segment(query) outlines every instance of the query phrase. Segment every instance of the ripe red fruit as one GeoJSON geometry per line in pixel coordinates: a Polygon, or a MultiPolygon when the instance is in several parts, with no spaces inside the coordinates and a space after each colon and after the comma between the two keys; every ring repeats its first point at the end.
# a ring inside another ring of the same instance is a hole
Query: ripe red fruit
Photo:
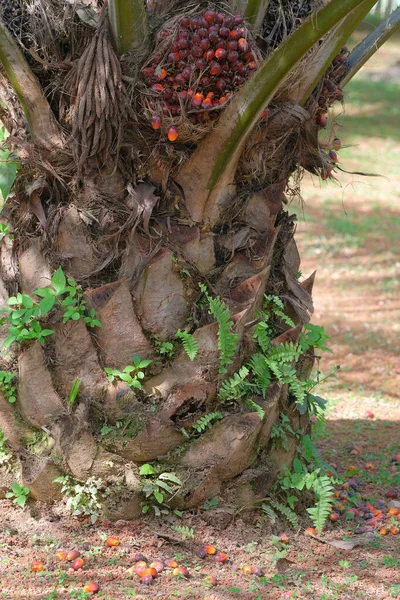
{"type": "Polygon", "coordinates": [[[238,40],[238,46],[239,50],[243,52],[243,53],[247,53],[249,48],[249,44],[247,40],[243,37],[238,40]]]}
{"type": "Polygon", "coordinates": [[[390,533],[393,535],[398,535],[399,533],[399,528],[394,526],[393,525],[390,529],[390,533]]]}
{"type": "Polygon", "coordinates": [[[237,29],[234,29],[230,31],[229,38],[231,40],[235,43],[242,37],[242,33],[241,31],[237,29]]]}
{"type": "Polygon", "coordinates": [[[219,78],[216,83],[215,86],[217,89],[219,91],[223,93],[226,89],[227,87],[227,83],[225,79],[221,78],[219,78]]]}
{"type": "Polygon", "coordinates": [[[210,49],[204,53],[203,58],[208,61],[211,62],[213,59],[215,55],[215,54],[214,50],[210,49]]]}
{"type": "Polygon", "coordinates": [[[198,34],[201,38],[205,38],[208,37],[209,32],[208,28],[203,27],[198,30],[198,34]]]}
{"type": "Polygon", "coordinates": [[[212,99],[207,97],[207,98],[204,99],[201,105],[202,108],[205,109],[209,109],[213,107],[213,104],[212,99]]]}
{"type": "Polygon", "coordinates": [[[145,585],[152,585],[154,581],[153,577],[150,575],[147,574],[142,577],[140,577],[140,583],[144,584],[145,585]]]}
{"type": "Polygon", "coordinates": [[[169,568],[173,568],[174,569],[178,567],[178,563],[173,559],[165,559],[164,562],[165,567],[169,568]]]}
{"type": "Polygon", "coordinates": [[[208,38],[211,43],[213,44],[217,43],[220,38],[219,37],[218,33],[215,31],[210,31],[209,34],[208,38]]]}
{"type": "Polygon", "coordinates": [[[83,591],[86,593],[97,593],[100,589],[99,585],[97,583],[93,582],[89,582],[84,586],[83,591]]]}
{"type": "Polygon", "coordinates": [[[369,419],[373,419],[375,415],[374,414],[372,411],[367,410],[365,413],[365,418],[369,419]]]}
{"type": "Polygon", "coordinates": [[[207,61],[205,59],[201,58],[196,61],[195,65],[197,69],[202,70],[206,69],[207,65],[207,61]]]}
{"type": "Polygon", "coordinates": [[[150,567],[146,569],[145,574],[146,575],[150,575],[154,578],[156,578],[158,574],[158,572],[156,568],[154,567],[150,567]]]}
{"type": "Polygon", "coordinates": [[[42,562],[40,561],[33,561],[31,564],[31,570],[34,572],[39,572],[44,570],[44,566],[42,562]]]}
{"type": "Polygon", "coordinates": [[[278,537],[279,537],[279,541],[283,544],[288,544],[289,542],[289,538],[287,534],[285,533],[280,533],[278,537]]]}
{"type": "Polygon", "coordinates": [[[219,563],[223,563],[227,561],[228,560],[228,556],[227,554],[223,552],[220,552],[216,554],[213,557],[215,561],[219,563]]]}
{"type": "Polygon", "coordinates": [[[222,60],[225,59],[228,53],[227,52],[224,48],[217,48],[217,49],[215,52],[215,56],[218,60],[222,60]]]}
{"type": "Polygon", "coordinates": [[[163,562],[158,560],[159,561],[155,561],[150,564],[150,568],[152,568],[156,569],[157,573],[159,573],[163,571],[164,569],[164,564],[163,562]]]}
{"type": "MultiPolygon", "coordinates": [[[[330,177],[332,173],[332,169],[328,169],[321,172],[321,178],[324,182],[325,181],[330,177]]],[[[352,470],[352,469],[355,470],[355,467],[354,467],[351,469],[349,467],[349,471],[352,470]]]]}
{"type": "Polygon", "coordinates": [[[200,47],[205,51],[207,51],[209,49],[211,44],[209,40],[207,39],[202,39],[200,43],[200,47]]]}
{"type": "Polygon", "coordinates": [[[158,83],[153,85],[152,84],[151,88],[153,92],[160,93],[164,91],[164,86],[162,84],[158,83]]]}
{"type": "Polygon", "coordinates": [[[201,46],[196,45],[191,48],[191,55],[195,58],[201,58],[203,55],[203,50],[201,47],[201,46]]]}
{"type": "Polygon", "coordinates": [[[204,15],[203,15],[208,24],[214,24],[216,19],[216,12],[213,10],[208,10],[206,11],[205,11],[204,15]]]}
{"type": "Polygon", "coordinates": [[[180,26],[183,28],[185,28],[189,27],[190,23],[190,19],[186,17],[183,17],[180,22],[180,26]]]}
{"type": "Polygon", "coordinates": [[[189,42],[187,38],[181,38],[178,40],[178,44],[177,44],[179,49],[185,49],[189,47],[189,42]]]}
{"type": "Polygon", "coordinates": [[[338,157],[337,153],[333,150],[330,150],[329,153],[329,157],[334,163],[338,162],[338,157]]]}
{"type": "Polygon", "coordinates": [[[204,581],[206,585],[215,586],[218,584],[217,579],[215,576],[207,576],[204,581]]]}
{"type": "Polygon", "coordinates": [[[316,535],[316,531],[315,528],[312,528],[310,527],[305,530],[305,534],[308,535],[314,536],[316,535]]]}
{"type": "Polygon", "coordinates": [[[160,115],[153,115],[151,121],[152,128],[155,130],[159,130],[161,127],[161,119],[160,115]]]}
{"type": "Polygon", "coordinates": [[[72,562],[72,568],[76,571],[80,569],[85,565],[85,561],[81,558],[78,558],[72,562]]]}
{"type": "Polygon", "coordinates": [[[252,571],[252,575],[253,574],[259,577],[262,577],[264,574],[262,569],[258,567],[253,566],[251,567],[252,571]]]}
{"type": "Polygon", "coordinates": [[[146,575],[147,567],[134,565],[136,566],[129,568],[127,573],[131,574],[135,574],[139,577],[144,577],[142,576],[146,575]]]}
{"type": "Polygon", "coordinates": [[[246,565],[244,567],[243,565],[242,571],[244,575],[249,575],[253,574],[253,570],[252,566],[246,565]]]}
{"type": "Polygon", "coordinates": [[[118,538],[113,536],[109,536],[106,540],[106,545],[110,547],[115,547],[119,545],[120,543],[119,539],[118,538]]]}
{"type": "Polygon", "coordinates": [[[193,33],[192,38],[191,37],[193,44],[198,45],[200,45],[202,37],[197,33],[193,33]]]}
{"type": "Polygon", "coordinates": [[[204,551],[205,549],[206,554],[210,555],[214,555],[218,552],[217,551],[215,547],[215,546],[209,544],[205,544],[203,547],[204,551]]]}
{"type": "Polygon", "coordinates": [[[211,83],[211,79],[209,77],[205,76],[200,81],[201,84],[206,88],[208,88],[209,87],[211,83]]]}
{"type": "Polygon", "coordinates": [[[187,578],[191,577],[190,576],[190,574],[187,568],[185,567],[176,567],[173,572],[173,576],[187,578]]]}
{"type": "Polygon", "coordinates": [[[332,512],[329,517],[330,521],[333,522],[338,522],[336,521],[340,520],[340,515],[338,513],[332,512]]]}
{"type": "Polygon", "coordinates": [[[220,64],[214,61],[213,61],[210,66],[210,74],[213,75],[218,75],[220,74],[222,69],[220,64]]]}
{"type": "Polygon", "coordinates": [[[193,98],[192,101],[192,106],[195,108],[200,108],[204,100],[204,95],[200,93],[196,93],[193,98]]]}
{"type": "Polygon", "coordinates": [[[396,490],[392,489],[386,493],[386,497],[392,499],[396,499],[398,498],[398,494],[396,490]]]}
{"type": "Polygon", "coordinates": [[[333,141],[332,145],[334,149],[334,150],[339,151],[341,148],[341,140],[339,138],[335,137],[333,141]]]}
{"type": "Polygon", "coordinates": [[[387,535],[388,531],[385,527],[383,527],[379,530],[379,534],[382,536],[383,536],[387,535]]]}
{"type": "Polygon", "coordinates": [[[251,69],[252,71],[257,69],[257,65],[255,61],[250,61],[250,63],[249,61],[247,65],[250,71],[251,69]]]}
{"type": "Polygon", "coordinates": [[[159,37],[163,39],[164,39],[168,38],[171,34],[171,32],[167,30],[161,30],[159,34],[159,37]]]}
{"type": "Polygon", "coordinates": [[[266,118],[270,113],[270,109],[268,108],[269,107],[265,108],[260,117],[262,120],[262,118],[266,118]]]}
{"type": "Polygon", "coordinates": [[[326,127],[328,121],[327,117],[325,113],[319,113],[316,118],[317,125],[322,128],[326,127]]]}
{"type": "Polygon", "coordinates": [[[220,37],[225,39],[230,37],[230,31],[227,27],[223,26],[222,26],[219,31],[219,33],[220,37]]]}
{"type": "Polygon", "coordinates": [[[239,58],[239,54],[235,50],[231,50],[227,55],[227,61],[232,64],[237,62],[239,58]]]}
{"type": "Polygon", "coordinates": [[[217,13],[216,17],[216,21],[221,24],[224,22],[225,16],[224,14],[220,12],[221,13],[217,13]]]}
{"type": "Polygon", "coordinates": [[[180,54],[177,52],[171,52],[168,56],[168,60],[173,63],[176,62],[178,62],[180,59],[180,54]]]}
{"type": "Polygon", "coordinates": [[[142,73],[145,78],[147,79],[151,78],[154,74],[154,69],[150,67],[146,67],[142,69],[142,73]]]}
{"type": "Polygon", "coordinates": [[[59,561],[63,561],[67,559],[67,553],[66,553],[63,551],[57,551],[55,555],[56,557],[59,561]]]}
{"type": "Polygon", "coordinates": [[[80,552],[78,551],[69,551],[67,555],[67,560],[69,561],[73,561],[79,557],[80,557],[80,552]]]}

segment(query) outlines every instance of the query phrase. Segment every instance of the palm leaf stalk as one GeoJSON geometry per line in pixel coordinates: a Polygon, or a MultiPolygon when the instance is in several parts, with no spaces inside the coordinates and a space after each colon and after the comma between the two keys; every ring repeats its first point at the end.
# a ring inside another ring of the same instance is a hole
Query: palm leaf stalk
{"type": "Polygon", "coordinates": [[[145,7],[145,3],[141,0],[109,0],[109,17],[114,43],[119,55],[122,55],[128,52],[137,52],[141,54],[145,51],[149,36],[148,24],[145,7]]]}

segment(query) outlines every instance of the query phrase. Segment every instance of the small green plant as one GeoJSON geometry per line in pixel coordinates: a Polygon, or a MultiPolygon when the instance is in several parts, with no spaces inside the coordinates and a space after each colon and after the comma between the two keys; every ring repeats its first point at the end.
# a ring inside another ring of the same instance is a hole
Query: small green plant
{"type": "Polygon", "coordinates": [[[163,513],[168,513],[168,509],[165,503],[166,494],[170,498],[178,491],[183,484],[181,480],[173,473],[164,472],[159,475],[151,464],[143,464],[140,470],[140,474],[144,479],[142,490],[147,501],[142,510],[146,514],[152,507],[156,516],[159,516],[163,513]],[[153,500],[157,501],[154,504],[153,500]]]}
{"type": "Polygon", "coordinates": [[[26,504],[30,491],[29,489],[21,485],[14,481],[11,485],[11,489],[12,491],[5,494],[6,498],[13,499],[13,504],[16,504],[22,508],[24,508],[26,504]]]}
{"type": "Polygon", "coordinates": [[[199,418],[193,425],[192,428],[198,433],[202,433],[214,423],[214,422],[222,419],[222,414],[219,412],[213,412],[199,418]]]}
{"type": "Polygon", "coordinates": [[[133,359],[133,365],[129,365],[123,369],[123,371],[113,368],[105,368],[108,380],[111,382],[118,380],[124,381],[129,387],[139,389],[143,388],[140,380],[143,380],[145,376],[144,369],[148,367],[153,361],[146,359],[142,360],[139,355],[135,355],[133,359]]]}
{"type": "Polygon", "coordinates": [[[388,556],[384,556],[383,558],[383,562],[386,567],[397,567],[399,564],[399,559],[397,558],[392,557],[388,556]]]}
{"type": "Polygon", "coordinates": [[[238,345],[238,335],[232,331],[234,324],[231,318],[229,310],[223,301],[218,297],[212,298],[208,293],[206,286],[203,284],[198,284],[201,290],[207,299],[209,307],[209,314],[213,315],[219,327],[218,332],[218,348],[220,352],[220,366],[219,371],[222,375],[227,372],[226,366],[232,363],[232,359],[236,352],[238,345]]]}
{"type": "Polygon", "coordinates": [[[184,539],[194,539],[195,535],[195,533],[194,529],[187,526],[171,526],[171,529],[181,534],[184,539]]]}
{"type": "Polygon", "coordinates": [[[185,351],[191,361],[195,359],[199,350],[199,346],[197,341],[189,332],[185,331],[178,330],[174,336],[182,342],[185,351]]]}
{"type": "Polygon", "coordinates": [[[278,513],[285,517],[290,524],[294,529],[298,529],[299,525],[297,514],[290,508],[274,499],[269,498],[268,503],[263,503],[261,507],[265,514],[268,516],[272,523],[275,523],[278,517],[278,513]]]}
{"type": "Polygon", "coordinates": [[[4,434],[4,433],[0,428],[0,467],[3,467],[7,465],[10,461],[12,457],[12,455],[7,445],[7,439],[4,434]]]}
{"type": "Polygon", "coordinates": [[[100,490],[103,484],[102,480],[94,477],[89,477],[84,484],[78,483],[72,480],[72,478],[67,475],[56,478],[54,482],[61,484],[61,492],[66,496],[67,500],[66,506],[71,512],[73,516],[89,516],[92,523],[96,522],[99,516],[101,508],[100,497],[100,490]]]}
{"type": "Polygon", "coordinates": [[[8,320],[8,335],[3,344],[3,349],[7,349],[13,342],[18,342],[22,343],[27,341],[37,339],[42,345],[47,337],[54,332],[49,329],[42,329],[39,319],[44,316],[39,305],[35,303],[29,295],[18,294],[9,298],[6,306],[1,309],[0,313],[7,313],[7,316],[0,319],[0,325],[5,324],[8,320]]]}
{"type": "Polygon", "coordinates": [[[0,371],[0,390],[3,392],[10,403],[16,403],[16,387],[13,382],[14,378],[16,377],[16,373],[12,372],[4,371],[0,371]]]}
{"type": "Polygon", "coordinates": [[[286,450],[288,450],[288,442],[287,440],[288,434],[294,436],[295,432],[291,426],[289,417],[283,413],[281,413],[277,422],[272,426],[270,439],[271,439],[272,448],[277,449],[281,447],[286,450]]]}
{"type": "Polygon", "coordinates": [[[203,506],[204,510],[209,510],[218,507],[219,503],[219,499],[216,497],[205,502],[203,506]]]}
{"type": "Polygon", "coordinates": [[[174,345],[172,342],[168,341],[161,341],[159,335],[154,335],[152,338],[156,350],[161,356],[165,356],[168,359],[172,358],[174,354],[174,345]]]}
{"type": "Polygon", "coordinates": [[[88,592],[86,592],[82,590],[71,590],[70,593],[70,597],[74,599],[75,600],[87,600],[92,597],[92,594],[88,592]]]}
{"type": "Polygon", "coordinates": [[[75,379],[71,389],[68,396],[68,404],[72,407],[78,395],[80,388],[82,384],[82,381],[78,379],[75,379]]]}
{"type": "Polygon", "coordinates": [[[0,243],[2,242],[4,238],[8,235],[11,240],[13,239],[13,237],[10,233],[9,235],[9,229],[8,225],[4,223],[0,223],[0,243]]]}

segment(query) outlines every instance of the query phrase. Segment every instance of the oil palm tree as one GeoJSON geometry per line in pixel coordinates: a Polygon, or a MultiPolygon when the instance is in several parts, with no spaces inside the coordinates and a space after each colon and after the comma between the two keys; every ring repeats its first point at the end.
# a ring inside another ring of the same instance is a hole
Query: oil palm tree
{"type": "Polygon", "coordinates": [[[61,491],[53,479],[63,472],[82,482],[93,476],[103,479],[107,514],[126,517],[140,513],[143,485],[139,472],[161,474],[158,500],[181,508],[192,507],[223,491],[237,503],[245,496],[263,497],[280,469],[294,459],[297,435],[307,432],[316,401],[311,392],[310,374],[314,361],[314,344],[323,345],[323,337],[310,328],[314,274],[299,279],[300,261],[294,238],[295,220],[287,208],[305,169],[324,178],[332,177],[340,144],[330,126],[326,145],[319,142],[317,134],[329,124],[329,105],[342,99],[342,87],[372,53],[399,25],[398,9],[349,55],[346,41],[377,0],[286,1],[246,0],[218,2],[117,0],[71,3],[64,0],[3,0],[0,28],[1,119],[9,134],[6,145],[11,153],[0,185],[6,199],[18,167],[17,177],[2,211],[1,291],[5,307],[2,329],[4,341],[0,425],[20,463],[23,479],[36,499],[53,500],[61,491]],[[271,445],[271,430],[284,417],[289,426],[284,450],[271,445]]]}

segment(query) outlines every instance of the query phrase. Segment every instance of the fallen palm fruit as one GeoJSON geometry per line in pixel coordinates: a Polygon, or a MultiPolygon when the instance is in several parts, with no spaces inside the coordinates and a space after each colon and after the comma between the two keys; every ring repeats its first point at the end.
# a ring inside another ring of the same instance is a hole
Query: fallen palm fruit
{"type": "Polygon", "coordinates": [[[93,593],[91,594],[97,593],[100,589],[99,585],[95,582],[89,582],[84,586],[83,591],[86,593],[93,593]]]}
{"type": "Polygon", "coordinates": [[[85,564],[85,561],[81,558],[77,558],[77,559],[73,561],[71,565],[74,570],[76,571],[82,569],[85,564]]]}
{"type": "Polygon", "coordinates": [[[106,545],[110,547],[115,547],[119,545],[120,543],[119,539],[118,538],[113,536],[109,536],[106,540],[106,545]]]}
{"type": "Polygon", "coordinates": [[[44,570],[44,566],[42,562],[40,561],[33,561],[31,564],[31,570],[34,572],[39,572],[44,570]]]}

